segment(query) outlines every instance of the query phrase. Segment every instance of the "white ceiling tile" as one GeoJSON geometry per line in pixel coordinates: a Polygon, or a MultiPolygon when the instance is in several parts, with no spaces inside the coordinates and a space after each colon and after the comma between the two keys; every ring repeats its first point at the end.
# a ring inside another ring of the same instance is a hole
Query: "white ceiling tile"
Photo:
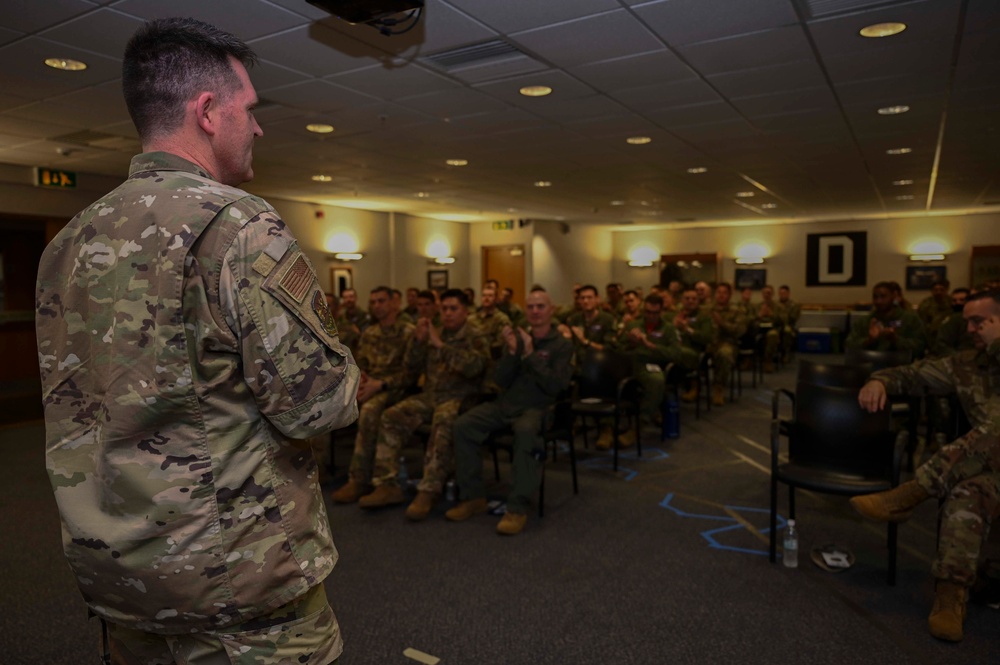
{"type": "Polygon", "coordinates": [[[4,0],[3,15],[2,22],[4,27],[24,33],[31,33],[52,25],[60,23],[80,14],[96,9],[93,3],[83,0],[48,0],[41,2],[34,0],[4,0]]]}
{"type": "Polygon", "coordinates": [[[740,70],[776,65],[791,61],[808,59],[812,57],[812,52],[801,27],[795,25],[684,46],[678,49],[681,53],[698,72],[705,76],[740,70]]]}
{"type": "Polygon", "coordinates": [[[249,2],[245,0],[171,0],[167,3],[160,0],[124,0],[112,6],[114,10],[126,13],[145,20],[183,16],[193,18],[217,26],[247,41],[308,23],[307,19],[300,15],[290,12],[266,2],[249,2]]]}
{"type": "Polygon", "coordinates": [[[301,83],[294,84],[280,88],[275,88],[268,90],[267,99],[289,106],[316,110],[322,112],[329,112],[347,108],[356,105],[369,105],[375,100],[367,95],[363,95],[345,88],[337,86],[322,80],[309,80],[301,83]]]}
{"type": "Polygon", "coordinates": [[[78,48],[95,52],[113,58],[121,59],[128,41],[138,28],[143,24],[142,20],[104,7],[39,33],[41,37],[78,48]]]}
{"type": "Polygon", "coordinates": [[[439,91],[459,88],[458,84],[415,63],[408,63],[401,66],[385,66],[379,65],[342,74],[336,74],[325,78],[330,82],[362,92],[373,97],[388,100],[394,100],[439,91]]]}
{"type": "Polygon", "coordinates": [[[661,0],[654,2],[629,1],[638,15],[649,24],[652,29],[671,45],[676,46],[723,38],[736,34],[755,32],[798,23],[793,4],[787,0],[753,0],[752,10],[744,10],[729,0],[661,0]]]}
{"type": "Polygon", "coordinates": [[[611,92],[648,85],[654,82],[663,83],[694,78],[698,77],[684,62],[669,50],[659,50],[651,52],[617,58],[569,68],[570,73],[603,92],[611,92]]]}
{"type": "Polygon", "coordinates": [[[663,48],[661,42],[644,26],[626,11],[620,10],[515,34],[510,39],[528,50],[561,67],[571,67],[663,48]]]}
{"type": "Polygon", "coordinates": [[[31,37],[0,48],[0,90],[20,96],[36,99],[43,99],[118,78],[121,74],[120,62],[109,58],[35,37],[31,37]],[[86,70],[74,72],[56,70],[44,64],[45,59],[54,57],[76,59],[84,62],[89,66],[86,70]]]}
{"type": "Polygon", "coordinates": [[[496,0],[447,0],[447,2],[463,12],[469,13],[498,32],[508,34],[529,29],[558,23],[618,8],[621,7],[616,0],[547,0],[543,2],[536,0],[504,0],[500,3],[496,0]]]}

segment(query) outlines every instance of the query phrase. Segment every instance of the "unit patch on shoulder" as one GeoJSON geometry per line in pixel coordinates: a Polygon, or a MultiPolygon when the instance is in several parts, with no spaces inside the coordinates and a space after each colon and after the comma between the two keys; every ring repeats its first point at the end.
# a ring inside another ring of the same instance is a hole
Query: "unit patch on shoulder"
{"type": "Polygon", "coordinates": [[[311,268],[302,253],[298,252],[290,262],[281,275],[278,285],[284,291],[297,303],[301,304],[314,281],[314,277],[311,268]]]}
{"type": "Polygon", "coordinates": [[[316,290],[312,299],[312,308],[317,316],[322,327],[330,336],[336,336],[338,332],[333,313],[329,307],[324,293],[320,290],[316,290]]]}
{"type": "Polygon", "coordinates": [[[277,264],[276,261],[265,253],[261,253],[252,265],[253,270],[264,277],[268,276],[277,264]]]}

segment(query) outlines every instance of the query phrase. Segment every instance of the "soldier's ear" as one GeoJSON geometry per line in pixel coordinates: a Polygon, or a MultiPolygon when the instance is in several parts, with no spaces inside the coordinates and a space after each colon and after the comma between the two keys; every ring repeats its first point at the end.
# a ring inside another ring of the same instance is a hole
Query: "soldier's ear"
{"type": "Polygon", "coordinates": [[[220,120],[219,114],[220,110],[217,96],[208,90],[199,94],[193,101],[195,115],[199,128],[211,137],[217,133],[220,120]]]}

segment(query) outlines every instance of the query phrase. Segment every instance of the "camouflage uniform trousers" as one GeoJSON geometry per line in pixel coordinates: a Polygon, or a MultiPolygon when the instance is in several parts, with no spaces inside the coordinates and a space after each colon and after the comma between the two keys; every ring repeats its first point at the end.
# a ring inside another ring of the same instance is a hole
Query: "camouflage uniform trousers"
{"type": "Polygon", "coordinates": [[[343,647],[338,625],[327,599],[324,587],[321,582],[299,598],[267,615],[224,630],[203,633],[164,635],[143,632],[109,623],[108,631],[112,664],[117,665],[283,665],[287,663],[307,663],[311,665],[335,665],[343,647]]]}
{"type": "Polygon", "coordinates": [[[737,345],[727,341],[716,344],[712,352],[713,366],[713,385],[726,387],[729,383],[737,354],[737,345]]]}
{"type": "MultiPolygon", "coordinates": [[[[640,363],[636,366],[634,375],[642,390],[642,396],[640,406],[640,420],[645,424],[653,423],[656,417],[662,410],[668,382],[676,377],[667,376],[665,369],[653,364],[651,370],[651,364],[640,363]]],[[[686,371],[695,370],[698,365],[698,354],[693,349],[681,347],[672,347],[668,353],[667,362],[676,364],[686,371]]]]}
{"type": "Polygon", "coordinates": [[[975,431],[961,439],[941,448],[935,455],[917,469],[914,480],[931,495],[944,499],[939,530],[938,554],[932,566],[933,577],[969,587],[975,582],[979,556],[988,535],[991,522],[1000,515],[1000,438],[975,431]]]}
{"type": "Polygon", "coordinates": [[[773,362],[781,342],[781,332],[776,328],[772,328],[766,332],[764,342],[764,353],[763,358],[764,362],[773,362]]]}
{"type": "Polygon", "coordinates": [[[371,482],[378,438],[380,421],[388,403],[389,392],[381,392],[370,398],[360,406],[355,444],[349,470],[349,478],[365,485],[371,482]]]}
{"type": "Polygon", "coordinates": [[[463,398],[437,400],[433,394],[422,393],[408,398],[385,410],[380,421],[378,441],[376,448],[373,482],[375,486],[396,484],[399,467],[399,459],[403,446],[407,440],[420,425],[429,423],[431,427],[423,463],[423,476],[417,487],[418,491],[441,492],[445,482],[454,474],[453,425],[463,398]]]}

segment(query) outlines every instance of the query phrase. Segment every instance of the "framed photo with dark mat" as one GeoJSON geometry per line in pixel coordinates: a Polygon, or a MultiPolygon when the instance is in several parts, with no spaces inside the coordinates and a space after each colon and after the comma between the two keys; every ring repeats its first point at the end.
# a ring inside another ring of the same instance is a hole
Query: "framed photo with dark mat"
{"type": "Polygon", "coordinates": [[[929,291],[935,283],[946,279],[947,271],[946,266],[906,266],[905,286],[906,290],[924,290],[929,291]]]}
{"type": "Polygon", "coordinates": [[[758,268],[736,268],[734,276],[735,290],[738,291],[747,288],[754,290],[761,290],[766,284],[766,280],[767,270],[758,268]]]}
{"type": "Polygon", "coordinates": [[[448,289],[449,281],[447,270],[428,270],[427,277],[427,287],[431,290],[444,290],[448,289]]]}

